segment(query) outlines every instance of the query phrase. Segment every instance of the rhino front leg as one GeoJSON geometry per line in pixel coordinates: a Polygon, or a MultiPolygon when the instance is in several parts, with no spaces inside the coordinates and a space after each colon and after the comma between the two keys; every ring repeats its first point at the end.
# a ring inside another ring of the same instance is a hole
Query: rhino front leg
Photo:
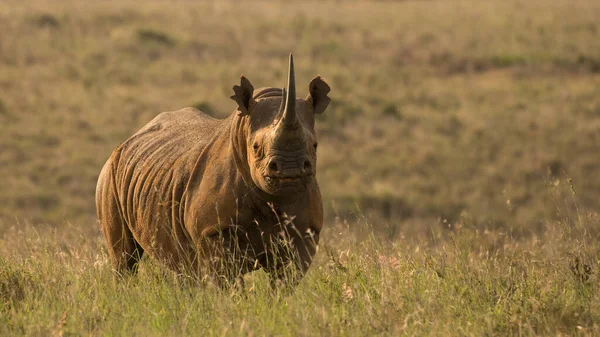
{"type": "Polygon", "coordinates": [[[290,239],[280,243],[276,249],[271,253],[266,255],[269,257],[263,267],[270,277],[270,285],[274,290],[280,286],[291,287],[295,287],[305,275],[312,263],[318,244],[318,235],[302,235],[298,234],[290,235],[290,239]]]}
{"type": "Polygon", "coordinates": [[[201,274],[218,286],[223,289],[244,289],[244,284],[243,275],[253,270],[253,266],[255,259],[253,254],[249,254],[247,247],[244,243],[239,241],[237,235],[232,233],[233,229],[229,228],[217,233],[203,238],[198,249],[201,262],[201,274]]]}

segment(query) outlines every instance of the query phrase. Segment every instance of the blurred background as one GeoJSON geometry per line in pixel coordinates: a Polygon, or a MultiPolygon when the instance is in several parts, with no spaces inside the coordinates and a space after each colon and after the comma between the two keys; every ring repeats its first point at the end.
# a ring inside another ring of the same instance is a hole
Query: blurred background
{"type": "Polygon", "coordinates": [[[360,220],[392,236],[424,227],[462,221],[484,228],[499,227],[522,232],[535,231],[545,222],[581,210],[600,209],[600,1],[593,0],[519,1],[155,1],[2,1],[0,5],[0,229],[27,223],[61,227],[67,224],[96,229],[94,195],[97,176],[112,150],[160,112],[193,106],[216,117],[227,117],[236,107],[229,97],[242,72],[256,86],[285,86],[287,54],[295,53],[299,97],[307,94],[309,80],[319,73],[329,80],[333,102],[324,115],[316,117],[320,147],[318,177],[324,197],[327,221],[360,220]]]}

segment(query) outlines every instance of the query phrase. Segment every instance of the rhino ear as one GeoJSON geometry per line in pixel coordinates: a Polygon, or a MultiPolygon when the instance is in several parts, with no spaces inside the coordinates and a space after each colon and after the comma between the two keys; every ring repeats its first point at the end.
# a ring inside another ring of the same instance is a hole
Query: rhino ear
{"type": "Polygon", "coordinates": [[[317,76],[310,82],[309,87],[309,91],[310,93],[306,100],[312,104],[315,114],[319,114],[323,113],[329,104],[331,100],[327,95],[331,90],[325,79],[320,76],[317,76]]]}
{"type": "Polygon", "coordinates": [[[238,110],[240,111],[240,117],[248,114],[249,107],[254,100],[253,95],[254,88],[248,79],[241,75],[240,82],[240,86],[236,85],[233,87],[234,93],[230,98],[237,102],[238,106],[238,110]]]}

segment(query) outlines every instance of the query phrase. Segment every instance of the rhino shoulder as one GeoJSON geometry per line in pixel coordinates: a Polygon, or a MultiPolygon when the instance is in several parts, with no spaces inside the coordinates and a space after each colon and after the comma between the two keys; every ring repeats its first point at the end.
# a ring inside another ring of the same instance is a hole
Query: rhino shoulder
{"type": "Polygon", "coordinates": [[[203,112],[192,107],[187,107],[179,110],[163,112],[156,116],[151,122],[184,122],[189,123],[208,121],[219,121],[219,119],[214,118],[206,113],[203,112]]]}
{"type": "Polygon", "coordinates": [[[222,120],[214,118],[194,108],[188,107],[180,110],[163,112],[158,115],[139,130],[132,138],[136,138],[142,135],[157,134],[181,133],[182,132],[204,130],[212,130],[216,126],[222,122],[222,120]]]}

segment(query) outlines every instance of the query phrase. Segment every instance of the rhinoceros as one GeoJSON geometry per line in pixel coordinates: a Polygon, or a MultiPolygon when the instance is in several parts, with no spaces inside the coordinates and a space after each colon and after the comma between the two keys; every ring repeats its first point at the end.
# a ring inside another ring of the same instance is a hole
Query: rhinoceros
{"type": "Polygon", "coordinates": [[[135,273],[140,259],[145,252],[175,271],[229,281],[246,273],[263,268],[275,280],[297,282],[305,273],[313,260],[323,223],[322,199],[316,177],[317,141],[314,126],[316,114],[322,114],[330,103],[330,88],[324,78],[317,76],[309,83],[309,94],[306,99],[296,97],[293,57],[290,53],[287,88],[268,87],[255,90],[249,80],[242,75],[232,97],[238,106],[228,118],[216,119],[194,108],[161,113],[114,150],[99,174],[96,192],[96,203],[98,220],[107,244],[109,256],[115,271],[121,275],[135,273]]]}

